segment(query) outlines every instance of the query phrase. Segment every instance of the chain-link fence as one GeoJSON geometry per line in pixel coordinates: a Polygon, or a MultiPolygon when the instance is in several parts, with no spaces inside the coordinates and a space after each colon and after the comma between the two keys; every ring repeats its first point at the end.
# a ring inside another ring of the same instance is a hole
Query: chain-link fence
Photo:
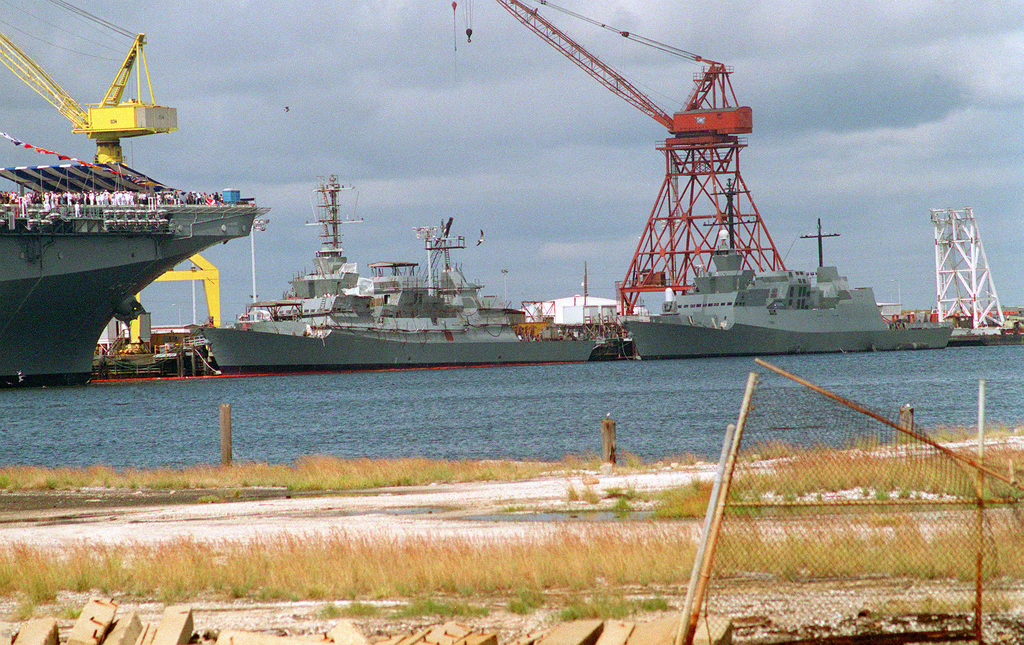
{"type": "Polygon", "coordinates": [[[981,451],[977,436],[935,438],[912,422],[912,409],[879,412],[839,397],[759,360],[765,371],[752,379],[737,428],[727,433],[727,448],[735,435],[735,456],[729,461],[723,449],[720,524],[717,533],[709,512],[706,534],[710,534],[713,566],[705,575],[709,584],[700,612],[747,617],[735,627],[737,636],[755,638],[758,632],[788,635],[788,641],[816,642],[831,639],[887,635],[888,642],[955,641],[1024,642],[1024,488],[1021,484],[1024,461],[1024,437],[1012,433],[986,437],[981,451]]]}

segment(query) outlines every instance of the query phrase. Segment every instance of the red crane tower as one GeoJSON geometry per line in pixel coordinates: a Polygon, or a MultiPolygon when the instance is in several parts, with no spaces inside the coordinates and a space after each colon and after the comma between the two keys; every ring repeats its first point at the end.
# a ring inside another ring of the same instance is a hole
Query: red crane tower
{"type": "Polygon", "coordinates": [[[667,128],[670,136],[656,147],[665,154],[665,178],[627,273],[617,287],[622,314],[633,314],[644,292],[687,291],[696,268],[709,269],[721,226],[728,227],[731,245],[743,254],[745,267],[760,271],[785,268],[739,171],[739,151],[747,145],[738,135],[752,132],[752,108],[738,105],[729,77],[732,72],[726,65],[621,31],[622,35],[707,66],[695,76],[695,87],[684,109],[670,116],[622,76],[520,0],[497,0],[509,13],[602,84],[667,128]]]}

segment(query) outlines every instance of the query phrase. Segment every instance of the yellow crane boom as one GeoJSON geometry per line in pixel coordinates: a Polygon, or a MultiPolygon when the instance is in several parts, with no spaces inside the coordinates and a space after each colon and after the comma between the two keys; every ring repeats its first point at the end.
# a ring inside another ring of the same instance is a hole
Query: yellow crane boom
{"type": "Polygon", "coordinates": [[[72,122],[73,129],[89,128],[89,115],[77,102],[36,63],[5,35],[0,32],[0,57],[6,66],[28,85],[36,91],[59,110],[62,114],[72,122]]]}
{"type": "Polygon", "coordinates": [[[212,318],[212,322],[215,327],[219,327],[221,323],[220,302],[219,271],[214,265],[199,254],[191,256],[189,260],[193,265],[191,269],[175,269],[162,274],[156,281],[202,281],[203,283],[208,315],[212,318]]]}
{"type": "Polygon", "coordinates": [[[102,101],[97,105],[84,109],[30,57],[5,35],[0,32],[0,60],[20,78],[59,110],[72,124],[72,132],[83,133],[97,141],[96,161],[100,163],[121,163],[123,159],[120,138],[177,131],[176,108],[156,105],[144,52],[145,34],[138,34],[102,101]],[[138,99],[121,100],[136,62],[142,62],[137,76],[138,99]],[[145,73],[150,99],[147,103],[142,101],[142,78],[145,73]]]}

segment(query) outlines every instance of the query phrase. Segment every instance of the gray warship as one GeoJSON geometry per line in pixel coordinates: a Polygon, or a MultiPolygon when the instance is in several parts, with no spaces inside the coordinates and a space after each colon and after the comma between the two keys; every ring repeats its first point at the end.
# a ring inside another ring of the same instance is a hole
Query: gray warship
{"type": "Polygon", "coordinates": [[[145,312],[135,295],[167,270],[206,248],[249,233],[254,217],[267,211],[250,203],[196,203],[195,195],[173,191],[124,165],[67,164],[61,166],[0,168],[0,176],[18,184],[19,190],[0,192],[0,298],[0,386],[78,385],[89,382],[97,341],[112,316],[126,322],[145,312]]]}
{"type": "Polygon", "coordinates": [[[742,268],[743,256],[731,247],[728,231],[722,230],[718,247],[712,258],[714,271],[697,273],[690,291],[678,294],[667,288],[661,314],[626,321],[638,358],[645,359],[811,353],[882,351],[944,348],[950,339],[951,327],[930,323],[888,322],[882,317],[871,288],[852,288],[834,266],[819,266],[816,273],[782,270],[755,275],[754,271],[742,268]]]}
{"type": "Polygon", "coordinates": [[[355,263],[349,263],[341,244],[338,193],[342,188],[334,176],[316,188],[321,247],[314,259],[314,270],[291,281],[291,290],[284,299],[254,302],[232,327],[199,329],[217,369],[226,374],[292,373],[582,362],[589,360],[599,342],[580,330],[569,332],[548,324],[527,322],[522,311],[507,308],[480,296],[481,285],[468,281],[451,259],[451,251],[465,248],[465,237],[451,234],[452,219],[438,227],[422,227],[414,230],[424,244],[428,263],[420,270],[414,262],[378,262],[369,265],[371,276],[361,276],[355,263]]]}

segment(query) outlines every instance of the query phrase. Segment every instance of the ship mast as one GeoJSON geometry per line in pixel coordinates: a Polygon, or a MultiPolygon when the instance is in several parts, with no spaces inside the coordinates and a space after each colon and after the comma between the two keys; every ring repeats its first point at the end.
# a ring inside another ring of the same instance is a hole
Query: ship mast
{"type": "MultiPolygon", "coordinates": [[[[337,176],[332,174],[326,181],[320,179],[314,191],[314,206],[317,213],[317,223],[321,228],[320,234],[321,248],[316,254],[317,271],[322,274],[336,273],[338,267],[346,261],[341,241],[343,236],[341,232],[341,225],[360,222],[363,220],[355,218],[355,205],[352,214],[342,217],[339,198],[342,191],[356,190],[353,186],[344,186],[339,183],[337,176]]],[[[356,206],[358,202],[358,193],[356,193],[356,206]]]]}
{"type": "Polygon", "coordinates": [[[841,234],[833,233],[828,234],[822,233],[821,219],[817,218],[817,234],[805,235],[800,236],[801,239],[811,239],[816,238],[818,247],[818,264],[819,268],[824,266],[823,261],[823,243],[822,245],[823,238],[832,237],[837,237],[841,234]]]}
{"type": "Polygon", "coordinates": [[[454,218],[449,218],[447,222],[442,222],[441,227],[419,227],[413,228],[418,238],[424,239],[424,247],[427,254],[427,264],[426,268],[427,274],[428,288],[433,291],[438,284],[438,276],[439,266],[443,257],[443,271],[451,270],[450,251],[454,249],[466,249],[464,236],[451,236],[450,231],[454,218]]]}

